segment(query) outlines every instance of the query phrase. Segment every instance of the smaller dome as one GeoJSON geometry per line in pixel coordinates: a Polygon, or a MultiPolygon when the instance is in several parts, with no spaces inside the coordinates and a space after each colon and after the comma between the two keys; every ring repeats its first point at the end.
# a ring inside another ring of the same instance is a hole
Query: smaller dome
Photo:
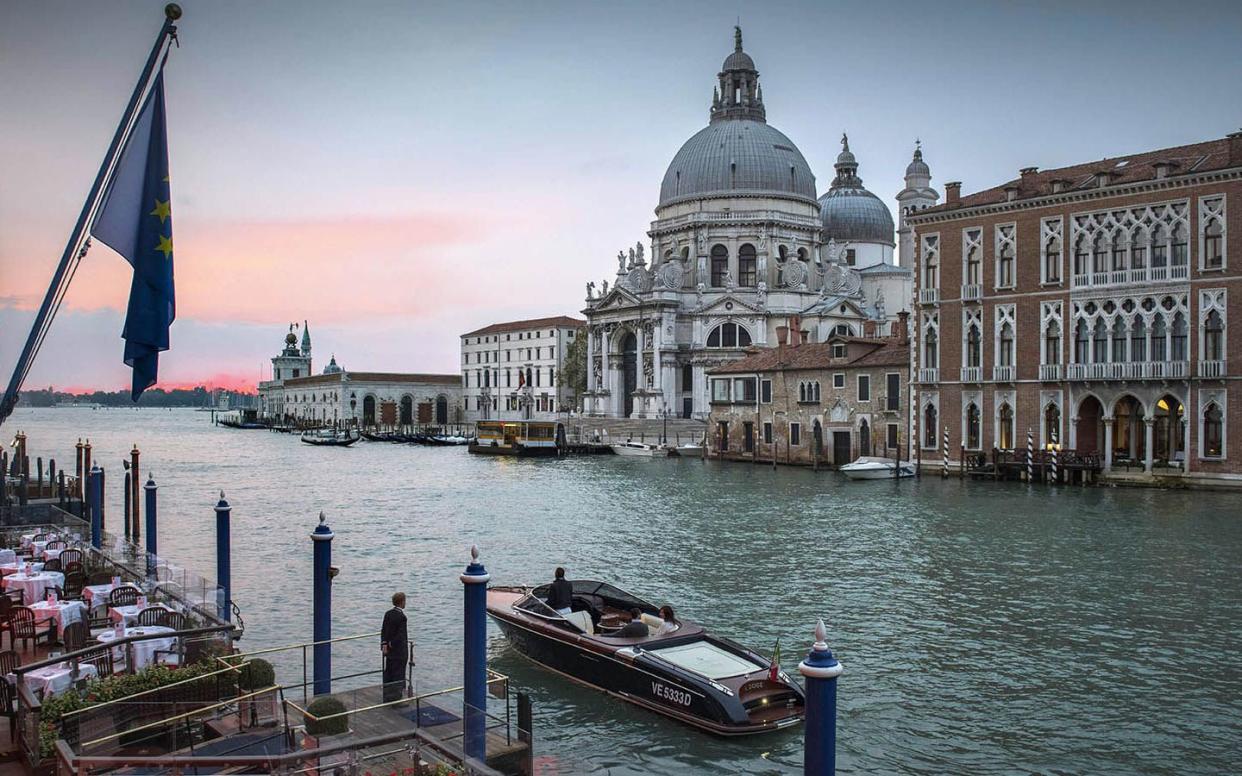
{"type": "Polygon", "coordinates": [[[862,187],[844,186],[834,187],[820,199],[822,231],[823,240],[835,239],[838,243],[847,242],[894,244],[894,223],[890,212],[885,204],[871,192],[862,187]]]}
{"type": "Polygon", "coordinates": [[[740,70],[755,70],[755,65],[753,59],[747,54],[741,50],[737,50],[729,55],[724,61],[721,71],[740,70]]]}
{"type": "Polygon", "coordinates": [[[291,330],[287,335],[285,339],[286,344],[291,345],[297,345],[297,337],[291,330]]]}
{"type": "Polygon", "coordinates": [[[923,160],[921,150],[916,141],[916,149],[914,153],[912,162],[907,166],[905,174],[908,177],[915,176],[930,177],[930,170],[927,164],[923,160]]]}

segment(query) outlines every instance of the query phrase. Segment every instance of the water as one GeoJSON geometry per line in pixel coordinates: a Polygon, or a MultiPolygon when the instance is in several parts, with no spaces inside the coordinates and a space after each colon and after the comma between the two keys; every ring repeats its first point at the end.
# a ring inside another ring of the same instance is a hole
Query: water
{"type": "MultiPolygon", "coordinates": [[[[349,449],[307,447],[291,436],[211,427],[208,414],[188,411],[23,409],[4,428],[29,432],[32,454],[54,454],[72,469],[73,442],[89,435],[98,461],[109,467],[110,515],[120,515],[120,459],[136,441],[160,486],[160,552],[212,574],[214,563],[214,504],[222,487],[233,505],[234,597],[245,613],[247,648],[310,640],[310,539],[320,509],[336,533],[335,636],[375,631],[393,589],[407,590],[423,688],[434,670],[460,671],[461,573],[475,542],[496,583],[544,582],[559,563],[574,576],[606,578],[765,652],[780,638],[785,668],[793,673],[820,616],[829,624],[829,642],[847,669],[840,682],[839,765],[842,773],[1236,773],[1242,754],[1242,671],[1235,665],[1242,639],[1242,495],[1038,487],[938,480],[851,483],[833,474],[688,460],[648,461],[607,457],[528,461],[469,456],[464,450],[360,443],[349,449]]],[[[713,739],[561,679],[515,655],[491,625],[490,664],[533,694],[538,754],[560,764],[560,772],[696,774],[800,772],[801,730],[742,740],[713,739]]],[[[377,659],[370,639],[338,652],[336,670],[377,659]]]]}

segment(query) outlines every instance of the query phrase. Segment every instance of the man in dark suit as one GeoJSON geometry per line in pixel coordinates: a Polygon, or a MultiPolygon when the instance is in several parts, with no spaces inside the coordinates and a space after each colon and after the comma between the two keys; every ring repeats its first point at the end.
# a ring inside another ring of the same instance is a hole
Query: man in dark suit
{"type": "Polygon", "coordinates": [[[407,619],[404,613],[406,598],[405,593],[397,592],[392,597],[393,607],[384,614],[381,632],[381,649],[384,657],[383,680],[383,702],[399,700],[403,695],[405,684],[405,669],[408,659],[408,644],[407,619]]]}
{"type": "Polygon", "coordinates": [[[636,607],[630,610],[631,620],[617,632],[616,636],[623,638],[646,638],[649,634],[649,628],[641,619],[642,612],[636,607]]]}
{"type": "Polygon", "coordinates": [[[547,605],[562,615],[570,615],[572,607],[572,585],[565,577],[565,570],[561,567],[556,567],[554,580],[550,587],[547,600],[547,605]]]}

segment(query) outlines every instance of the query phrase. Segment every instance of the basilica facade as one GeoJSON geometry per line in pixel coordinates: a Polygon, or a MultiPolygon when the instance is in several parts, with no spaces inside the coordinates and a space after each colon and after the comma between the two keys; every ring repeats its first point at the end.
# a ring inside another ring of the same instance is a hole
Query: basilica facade
{"type": "MultiPolygon", "coordinates": [[[[588,389],[583,396],[583,411],[591,416],[655,418],[661,415],[706,418],[709,412],[707,371],[745,356],[748,348],[774,345],[776,327],[792,324],[808,341],[823,342],[830,336],[886,336],[901,312],[911,310],[912,259],[905,255],[912,241],[903,239],[898,261],[894,261],[895,229],[889,207],[863,186],[858,163],[844,135],[830,188],[818,197],[815,177],[797,145],[769,123],[755,62],[743,49],[740,29],[735,30],[734,47],[718,73],[707,125],[682,145],[665,173],[647,247],[642,243],[618,254],[615,278],[587,285],[588,389]]],[[[939,195],[929,186],[930,172],[917,149],[899,196],[904,236],[906,214],[935,204],[939,195]]]]}

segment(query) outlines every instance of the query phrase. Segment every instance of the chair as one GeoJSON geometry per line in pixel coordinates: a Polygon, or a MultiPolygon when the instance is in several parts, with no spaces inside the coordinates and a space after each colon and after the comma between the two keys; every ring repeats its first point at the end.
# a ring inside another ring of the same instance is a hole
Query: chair
{"type": "Polygon", "coordinates": [[[88,576],[88,585],[103,585],[110,584],[112,580],[112,576],[110,572],[106,571],[96,571],[90,573],[88,576]]]}
{"type": "Polygon", "coordinates": [[[138,614],[137,619],[138,626],[166,626],[166,616],[170,613],[162,607],[149,607],[141,610],[138,614]]]}
{"type": "Polygon", "coordinates": [[[21,661],[20,657],[16,651],[10,649],[0,652],[0,678],[15,672],[16,668],[21,665],[21,661]]]}
{"type": "Polygon", "coordinates": [[[61,562],[59,558],[54,558],[49,560],[45,561],[43,568],[44,571],[55,572],[61,572],[62,570],[61,562]]]}
{"type": "Polygon", "coordinates": [[[66,599],[80,600],[82,597],[83,589],[86,583],[86,575],[80,571],[66,571],[65,576],[64,587],[63,592],[66,599]]]}
{"type": "Polygon", "coordinates": [[[166,612],[163,625],[177,631],[189,630],[189,621],[185,614],[178,612],[166,612]]]}
{"type": "Polygon", "coordinates": [[[112,675],[114,671],[112,652],[112,647],[101,647],[85,654],[80,657],[79,663],[93,665],[96,669],[100,678],[104,678],[112,675]]]}
{"type": "Polygon", "coordinates": [[[44,533],[37,533],[32,536],[32,541],[44,541],[48,540],[48,534],[44,533]]]}
{"type": "Polygon", "coordinates": [[[49,541],[45,546],[45,549],[54,550],[64,550],[68,548],[67,542],[60,540],[49,541]]]}
{"type": "Polygon", "coordinates": [[[109,593],[108,602],[110,607],[136,605],[139,594],[138,588],[128,585],[124,585],[113,590],[109,593]]]}
{"type": "Polygon", "coordinates": [[[15,735],[17,714],[16,703],[16,689],[4,678],[0,676],[0,716],[8,717],[9,721],[10,735],[10,740],[17,740],[15,735]]]}
{"type": "MultiPolygon", "coordinates": [[[[22,640],[24,652],[28,642],[32,642],[36,648],[40,637],[48,637],[51,631],[40,632],[36,625],[36,620],[32,610],[24,606],[14,607],[10,615],[10,621],[12,632],[12,642],[15,647],[18,640],[22,640]]],[[[52,628],[56,627],[53,620],[52,628]]]]}
{"type": "Polygon", "coordinates": [[[68,571],[71,564],[76,563],[80,566],[83,562],[83,556],[81,550],[74,548],[62,550],[59,558],[63,567],[68,571]]]}
{"type": "Polygon", "coordinates": [[[65,563],[62,559],[62,573],[68,574],[73,573],[82,573],[84,583],[85,585],[85,570],[83,564],[77,561],[72,561],[65,563]]]}
{"type": "Polygon", "coordinates": [[[86,623],[82,621],[76,621],[65,626],[61,639],[63,645],[65,650],[70,652],[80,650],[85,648],[89,640],[89,631],[86,623]]]}

